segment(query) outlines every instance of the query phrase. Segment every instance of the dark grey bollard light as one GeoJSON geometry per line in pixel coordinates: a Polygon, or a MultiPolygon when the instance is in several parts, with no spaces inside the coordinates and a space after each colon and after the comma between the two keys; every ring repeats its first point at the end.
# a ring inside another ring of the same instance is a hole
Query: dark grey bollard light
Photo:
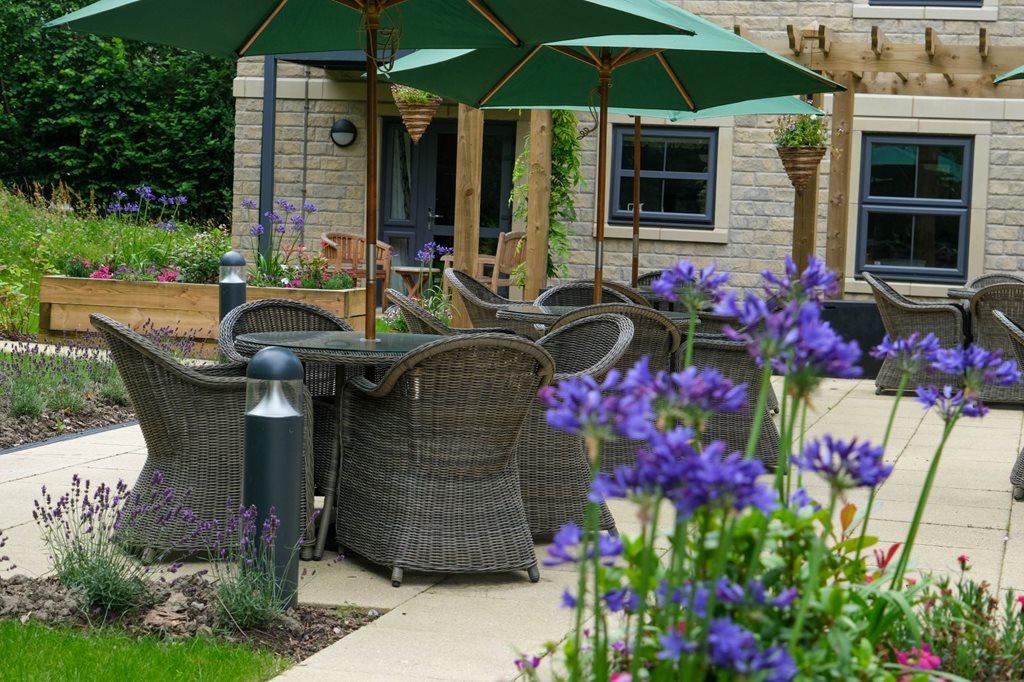
{"type": "Polygon", "coordinates": [[[220,260],[219,281],[219,319],[222,320],[233,309],[242,305],[246,302],[246,262],[243,256],[235,251],[230,251],[222,256],[220,260]]]}
{"type": "Polygon", "coordinates": [[[293,607],[297,602],[300,525],[300,487],[303,452],[304,415],[303,366],[294,354],[281,347],[268,347],[259,351],[248,363],[245,427],[245,460],[243,502],[245,506],[255,506],[257,510],[257,533],[261,530],[270,510],[274,510],[280,522],[274,543],[275,576],[285,608],[293,607]]]}

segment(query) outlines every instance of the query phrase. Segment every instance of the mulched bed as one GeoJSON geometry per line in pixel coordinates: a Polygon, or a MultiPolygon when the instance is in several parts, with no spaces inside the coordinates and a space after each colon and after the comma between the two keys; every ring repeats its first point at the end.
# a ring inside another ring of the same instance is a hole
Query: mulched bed
{"type": "Polygon", "coordinates": [[[135,418],[132,408],[89,400],[81,413],[72,415],[60,411],[44,412],[40,417],[12,417],[8,415],[0,415],[0,450],[47,439],[56,436],[79,432],[89,429],[127,422],[135,418]]]}
{"type": "Polygon", "coordinates": [[[155,603],[152,607],[103,621],[102,614],[87,614],[78,607],[73,595],[54,578],[40,579],[18,576],[0,580],[0,619],[34,620],[52,625],[66,625],[84,628],[104,624],[141,636],[152,635],[170,639],[177,639],[195,636],[212,636],[276,653],[281,656],[299,662],[379,617],[380,611],[353,609],[344,612],[301,604],[266,629],[243,632],[236,629],[225,629],[218,623],[215,591],[209,581],[201,576],[193,575],[178,578],[173,581],[155,583],[155,603]]]}

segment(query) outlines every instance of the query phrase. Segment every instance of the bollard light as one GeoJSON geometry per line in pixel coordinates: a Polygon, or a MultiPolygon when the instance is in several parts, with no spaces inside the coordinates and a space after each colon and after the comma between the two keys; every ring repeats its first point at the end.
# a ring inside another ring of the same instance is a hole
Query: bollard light
{"type": "Polygon", "coordinates": [[[248,363],[245,426],[245,458],[243,504],[257,509],[257,529],[261,529],[272,508],[280,522],[274,542],[275,579],[285,608],[292,608],[297,602],[300,529],[300,489],[303,454],[304,414],[303,366],[294,354],[284,348],[270,347],[259,351],[248,363]]]}
{"type": "Polygon", "coordinates": [[[242,305],[246,302],[246,262],[243,256],[235,251],[230,251],[222,256],[220,260],[219,283],[219,319],[222,320],[233,309],[242,305]]]}

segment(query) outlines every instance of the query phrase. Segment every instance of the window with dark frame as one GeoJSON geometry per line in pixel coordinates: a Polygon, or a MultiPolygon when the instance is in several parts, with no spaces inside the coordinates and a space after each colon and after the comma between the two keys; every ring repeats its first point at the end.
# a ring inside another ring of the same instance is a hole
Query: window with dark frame
{"type": "MultiPolygon", "coordinates": [[[[661,126],[644,126],[641,142],[640,201],[641,206],[640,225],[702,229],[714,229],[715,181],[718,133],[715,129],[661,126]]],[[[634,137],[632,125],[616,125],[613,129],[612,164],[609,221],[614,224],[631,224],[633,219],[634,137]]]]}
{"type": "Polygon", "coordinates": [[[866,135],[863,144],[858,230],[857,270],[908,281],[958,283],[966,281],[968,238],[970,226],[970,197],[973,139],[960,137],[866,135]]]}
{"type": "Polygon", "coordinates": [[[894,6],[898,7],[902,6],[921,7],[953,7],[974,8],[983,7],[983,0],[869,0],[868,4],[871,6],[894,6]]]}

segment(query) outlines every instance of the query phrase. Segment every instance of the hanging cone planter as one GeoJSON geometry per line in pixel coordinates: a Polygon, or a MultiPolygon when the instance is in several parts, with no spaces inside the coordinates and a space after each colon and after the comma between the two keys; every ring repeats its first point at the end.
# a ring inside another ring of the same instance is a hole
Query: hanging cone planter
{"type": "Polygon", "coordinates": [[[802,192],[807,188],[811,180],[815,175],[826,150],[825,147],[784,147],[778,146],[776,149],[791,182],[795,189],[802,192]]]}
{"type": "Polygon", "coordinates": [[[394,83],[391,87],[394,100],[407,130],[413,142],[418,143],[435,115],[442,100],[438,96],[394,83]]]}

